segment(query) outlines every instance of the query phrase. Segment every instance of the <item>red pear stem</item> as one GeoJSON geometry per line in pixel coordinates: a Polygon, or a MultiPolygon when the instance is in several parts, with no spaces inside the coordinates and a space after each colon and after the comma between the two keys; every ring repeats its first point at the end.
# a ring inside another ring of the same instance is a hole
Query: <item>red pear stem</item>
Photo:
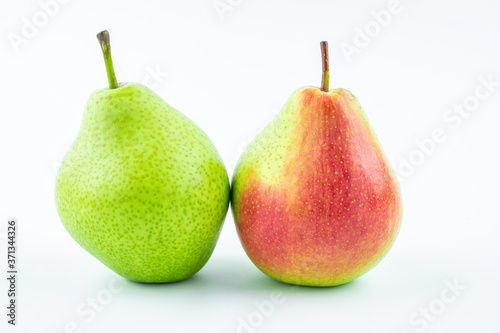
{"type": "Polygon", "coordinates": [[[320,43],[321,50],[322,62],[322,80],[320,89],[325,92],[329,91],[329,60],[328,48],[328,44],[325,40],[320,43]]]}

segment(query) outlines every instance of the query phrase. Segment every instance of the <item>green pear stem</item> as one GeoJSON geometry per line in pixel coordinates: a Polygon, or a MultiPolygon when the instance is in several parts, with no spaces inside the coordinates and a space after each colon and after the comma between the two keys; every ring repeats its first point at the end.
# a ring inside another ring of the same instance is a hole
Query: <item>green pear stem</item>
{"type": "Polygon", "coordinates": [[[97,34],[97,38],[99,41],[104,57],[108,80],[110,89],[115,89],[119,87],[117,81],[116,76],[114,70],[111,54],[110,39],[108,31],[104,30],[97,34]]]}
{"type": "Polygon", "coordinates": [[[330,78],[329,65],[328,44],[325,40],[320,43],[321,50],[322,62],[322,80],[320,89],[325,92],[329,92],[329,80],[330,78]]]}

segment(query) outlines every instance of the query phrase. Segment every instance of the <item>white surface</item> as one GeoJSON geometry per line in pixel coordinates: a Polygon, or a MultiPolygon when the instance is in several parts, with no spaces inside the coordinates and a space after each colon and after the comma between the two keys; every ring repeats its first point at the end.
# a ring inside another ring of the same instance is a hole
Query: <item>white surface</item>
{"type": "MultiPolygon", "coordinates": [[[[341,50],[342,43],[353,43],[357,27],[363,29],[374,20],[370,13],[387,8],[391,1],[225,1],[236,5],[220,19],[211,1],[69,1],[16,52],[7,38],[10,33],[21,34],[24,18],[30,20],[41,11],[40,1],[3,1],[0,13],[0,140],[2,161],[0,165],[0,231],[5,234],[7,217],[17,217],[20,223],[19,246],[20,265],[18,327],[7,326],[4,308],[0,312],[2,332],[69,332],[73,321],[81,332],[353,332],[414,333],[423,328],[422,317],[411,317],[423,307],[433,307],[436,314],[423,332],[500,332],[498,317],[500,291],[499,192],[500,86],[458,125],[443,118],[448,109],[474,95],[480,76],[500,81],[500,4],[496,1],[401,1],[400,11],[349,63],[341,50]],[[320,40],[329,40],[332,72],[331,87],[345,87],[359,98],[394,168],[399,169],[401,158],[417,157],[415,140],[430,138],[433,131],[440,127],[447,137],[404,181],[402,185],[405,212],[402,230],[392,251],[376,268],[354,282],[341,287],[324,289],[294,287],[278,283],[262,274],[246,256],[239,243],[230,212],[212,259],[194,278],[177,284],[147,285],[124,281],[78,246],[65,231],[56,213],[53,196],[55,172],[79,127],[86,99],[92,91],[106,85],[105,69],[95,34],[102,29],[110,30],[115,67],[119,81],[146,81],[166,100],[201,126],[214,142],[225,161],[229,174],[247,142],[265,126],[297,87],[320,84],[320,40]],[[87,303],[97,296],[106,304],[92,318],[87,303]],[[454,297],[447,284],[455,281],[467,288],[454,297]],[[158,82],[146,78],[155,69],[169,74],[158,82]],[[257,304],[272,305],[272,314],[258,309],[257,304]],[[242,319],[253,327],[239,328],[242,319]],[[279,303],[271,303],[279,292],[279,303]]],[[[0,281],[0,304],[7,303],[5,278],[0,281]]]]}

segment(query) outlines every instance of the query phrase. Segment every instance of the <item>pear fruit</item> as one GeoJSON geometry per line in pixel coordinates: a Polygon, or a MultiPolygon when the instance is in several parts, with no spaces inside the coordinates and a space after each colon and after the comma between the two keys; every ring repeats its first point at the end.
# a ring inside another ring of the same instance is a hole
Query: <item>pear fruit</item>
{"type": "Polygon", "coordinates": [[[286,283],[311,286],[332,286],[344,284],[357,278],[375,266],[390,249],[398,233],[402,217],[402,207],[400,193],[396,178],[358,101],[353,94],[344,89],[329,90],[329,72],[327,43],[322,41],[323,76],[321,88],[304,87],[295,91],[275,118],[250,144],[241,157],[234,171],[232,182],[231,205],[239,238],[248,256],[261,271],[273,278],[286,283]]]}
{"type": "Polygon", "coordinates": [[[68,232],[83,248],[121,276],[137,282],[158,283],[180,281],[193,275],[205,265],[214,250],[229,204],[229,179],[223,162],[212,142],[198,126],[143,85],[135,83],[117,83],[112,63],[108,31],[102,31],[98,36],[104,55],[110,88],[97,90],[89,97],[85,110],[82,124],[77,137],[63,161],[57,175],[55,191],[56,206],[61,220],[68,232]]]}

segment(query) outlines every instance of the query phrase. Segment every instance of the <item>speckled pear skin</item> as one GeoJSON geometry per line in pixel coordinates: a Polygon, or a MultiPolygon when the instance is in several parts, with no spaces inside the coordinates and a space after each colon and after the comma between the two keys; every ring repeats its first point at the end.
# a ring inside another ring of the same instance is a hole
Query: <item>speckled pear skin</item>
{"type": "Polygon", "coordinates": [[[155,283],[180,281],[193,275],[205,265],[214,250],[229,204],[229,184],[227,172],[215,147],[205,133],[189,119],[169,105],[145,86],[133,83],[126,83],[115,89],[104,89],[94,92],[88,100],[79,134],[64,159],[57,175],[55,193],[56,205],[61,219],[69,234],[86,250],[118,274],[133,281],[155,283]]]}
{"type": "Polygon", "coordinates": [[[303,87],[294,92],[275,119],[256,137],[243,154],[236,167],[232,182],[231,204],[238,234],[248,256],[259,269],[269,276],[286,283],[319,287],[341,285],[357,278],[375,266],[391,248],[400,227],[402,212],[400,193],[396,178],[389,165],[358,101],[348,90],[336,89],[325,92],[313,87],[303,87]]]}

